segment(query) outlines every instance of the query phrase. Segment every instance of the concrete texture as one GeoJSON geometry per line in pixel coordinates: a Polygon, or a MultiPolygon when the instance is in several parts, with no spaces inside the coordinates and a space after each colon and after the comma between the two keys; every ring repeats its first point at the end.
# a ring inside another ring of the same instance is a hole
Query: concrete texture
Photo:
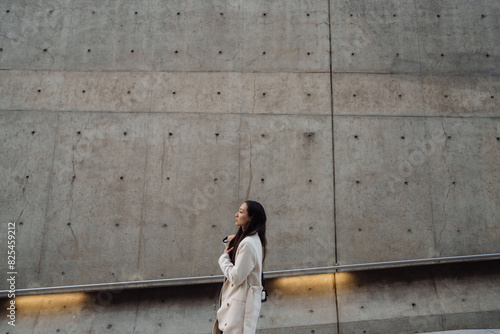
{"type": "Polygon", "coordinates": [[[497,133],[500,126],[497,118],[471,119],[407,117],[341,117],[335,123],[336,162],[337,224],[338,261],[342,264],[369,262],[460,255],[465,248],[472,254],[493,253],[498,251],[498,237],[494,231],[498,228],[500,194],[494,185],[500,177],[497,133]],[[474,196],[474,203],[469,196],[474,196]],[[391,205],[397,201],[398,206],[391,205]]]}
{"type": "Polygon", "coordinates": [[[162,72],[102,72],[16,71],[5,71],[0,78],[0,86],[6,93],[0,97],[4,110],[40,110],[74,112],[80,111],[91,112],[140,112],[169,113],[179,112],[188,113],[295,114],[330,115],[330,78],[328,74],[318,73],[283,73],[271,74],[194,72],[190,73],[162,72]]]}
{"type": "Polygon", "coordinates": [[[14,69],[87,71],[92,70],[157,71],[249,71],[322,72],[329,70],[329,47],[328,2],[319,0],[307,1],[294,0],[285,2],[269,1],[250,2],[239,0],[229,4],[225,1],[173,1],[149,0],[145,2],[127,1],[107,1],[97,2],[89,0],[75,2],[70,0],[18,1],[3,0],[1,6],[2,30],[6,32],[0,40],[3,49],[0,62],[2,68],[14,69]]]}
{"type": "Polygon", "coordinates": [[[332,12],[332,67],[335,72],[392,73],[470,75],[482,74],[487,75],[499,73],[498,39],[495,37],[499,27],[498,16],[500,12],[497,3],[491,0],[473,1],[436,1],[389,0],[381,2],[355,0],[357,1],[331,0],[330,4],[332,12]]]}
{"type": "Polygon", "coordinates": [[[471,330],[460,330],[450,331],[434,332],[432,332],[436,334],[438,333],[461,334],[482,334],[480,333],[489,334],[495,334],[499,332],[500,330],[494,329],[489,329],[483,330],[479,329],[473,330],[475,329],[471,330]]]}
{"type": "MultiPolygon", "coordinates": [[[[0,221],[17,221],[16,243],[17,288],[25,288],[198,276],[220,274],[216,261],[222,249],[221,237],[234,232],[233,214],[243,200],[250,198],[263,202],[269,216],[267,271],[451,256],[499,253],[500,177],[499,41],[500,4],[495,0],[392,1],[297,0],[289,1],[144,1],[0,0],[0,221]]],[[[364,290],[339,282],[344,274],[319,282],[322,291],[305,303],[306,282],[284,292],[267,319],[263,312],[262,333],[407,332],[497,326],[499,303],[481,288],[498,286],[497,275],[473,266],[481,274],[468,281],[480,297],[474,305],[461,308],[439,305],[448,299],[436,293],[437,286],[465,292],[462,284],[435,277],[441,268],[424,272],[415,286],[397,281],[409,274],[404,268],[384,273],[364,290]],[[363,311],[356,308],[369,299],[373,302],[363,311]]],[[[48,316],[27,325],[26,332],[60,328],[59,319],[74,332],[85,330],[129,332],[129,317],[137,318],[136,332],[162,332],[162,311],[170,310],[167,319],[178,319],[187,310],[203,315],[188,333],[203,333],[214,316],[212,302],[216,287],[197,287],[189,299],[183,300],[190,288],[182,287],[165,308],[157,301],[140,308],[133,292],[119,311],[77,309],[93,322],[67,322],[72,311],[56,319],[48,316]]],[[[27,319],[46,309],[44,298],[27,319]]],[[[356,279],[366,283],[372,272],[354,274],[356,279]]],[[[1,261],[0,281],[6,282],[6,261],[1,261]]],[[[170,332],[181,323],[168,320],[170,332]]],[[[0,248],[6,249],[6,237],[1,237],[0,248]]]]}
{"type": "MultiPolygon", "coordinates": [[[[406,269],[388,269],[371,271],[281,278],[268,280],[269,301],[263,304],[257,332],[262,334],[301,333],[419,333],[447,330],[452,334],[457,329],[477,329],[458,334],[481,334],[498,333],[500,313],[496,303],[500,295],[500,280],[499,261],[452,265],[415,267],[406,269]]],[[[4,322],[0,325],[1,332],[23,333],[209,333],[216,314],[218,294],[221,286],[214,284],[162,288],[20,297],[16,298],[18,310],[18,320],[15,331],[4,322]]],[[[5,309],[2,305],[1,316],[5,316],[5,309]]]]}

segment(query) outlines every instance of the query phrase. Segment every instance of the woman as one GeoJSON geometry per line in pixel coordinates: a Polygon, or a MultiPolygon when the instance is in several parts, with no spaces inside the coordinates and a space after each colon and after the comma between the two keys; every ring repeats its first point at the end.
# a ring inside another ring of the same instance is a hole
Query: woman
{"type": "Polygon", "coordinates": [[[261,278],[263,262],[265,257],[266,237],[266,215],[262,205],[254,201],[245,201],[235,215],[235,225],[240,227],[235,236],[231,238],[230,242],[219,259],[219,264],[225,277],[225,281],[221,290],[220,307],[217,313],[217,320],[214,325],[213,333],[236,334],[254,334],[261,306],[261,297],[262,285],[261,278]]]}

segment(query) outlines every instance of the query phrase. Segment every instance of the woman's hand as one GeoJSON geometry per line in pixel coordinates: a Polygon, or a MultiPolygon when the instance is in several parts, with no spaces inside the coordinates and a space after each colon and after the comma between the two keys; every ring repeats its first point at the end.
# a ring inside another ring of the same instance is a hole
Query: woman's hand
{"type": "Polygon", "coordinates": [[[234,235],[228,235],[227,238],[229,244],[233,238],[236,236],[234,235]]]}
{"type": "Polygon", "coordinates": [[[232,251],[234,247],[229,248],[228,250],[227,246],[225,250],[224,249],[224,254],[228,254],[232,251]]]}

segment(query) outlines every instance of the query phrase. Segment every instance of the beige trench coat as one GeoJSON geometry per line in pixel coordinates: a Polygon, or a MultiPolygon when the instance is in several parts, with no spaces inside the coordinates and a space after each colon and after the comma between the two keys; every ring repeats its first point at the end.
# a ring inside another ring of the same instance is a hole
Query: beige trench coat
{"type": "Polygon", "coordinates": [[[245,237],[240,243],[236,255],[235,264],[232,263],[228,254],[223,254],[219,259],[219,264],[225,277],[225,281],[221,290],[220,303],[220,307],[217,313],[217,320],[214,326],[213,333],[220,333],[219,330],[226,334],[255,334],[257,323],[261,306],[261,293],[262,289],[261,280],[263,254],[262,245],[258,234],[245,237]]]}

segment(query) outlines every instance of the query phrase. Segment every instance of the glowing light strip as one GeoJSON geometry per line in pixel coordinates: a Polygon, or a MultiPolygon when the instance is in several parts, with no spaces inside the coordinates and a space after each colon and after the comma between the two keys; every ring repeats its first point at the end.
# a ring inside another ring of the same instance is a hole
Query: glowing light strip
{"type": "MultiPolygon", "coordinates": [[[[310,268],[269,271],[265,272],[266,278],[272,278],[330,273],[380,269],[421,265],[425,265],[462,262],[500,259],[500,253],[445,257],[408,260],[403,260],[369,263],[340,265],[310,268]]],[[[121,282],[115,282],[62,286],[16,289],[16,296],[56,293],[79,292],[141,288],[160,287],[186,285],[214,283],[220,282],[223,278],[223,275],[213,275],[211,276],[206,276],[175,278],[121,282]]],[[[0,297],[6,297],[10,290],[0,290],[0,297]]]]}

